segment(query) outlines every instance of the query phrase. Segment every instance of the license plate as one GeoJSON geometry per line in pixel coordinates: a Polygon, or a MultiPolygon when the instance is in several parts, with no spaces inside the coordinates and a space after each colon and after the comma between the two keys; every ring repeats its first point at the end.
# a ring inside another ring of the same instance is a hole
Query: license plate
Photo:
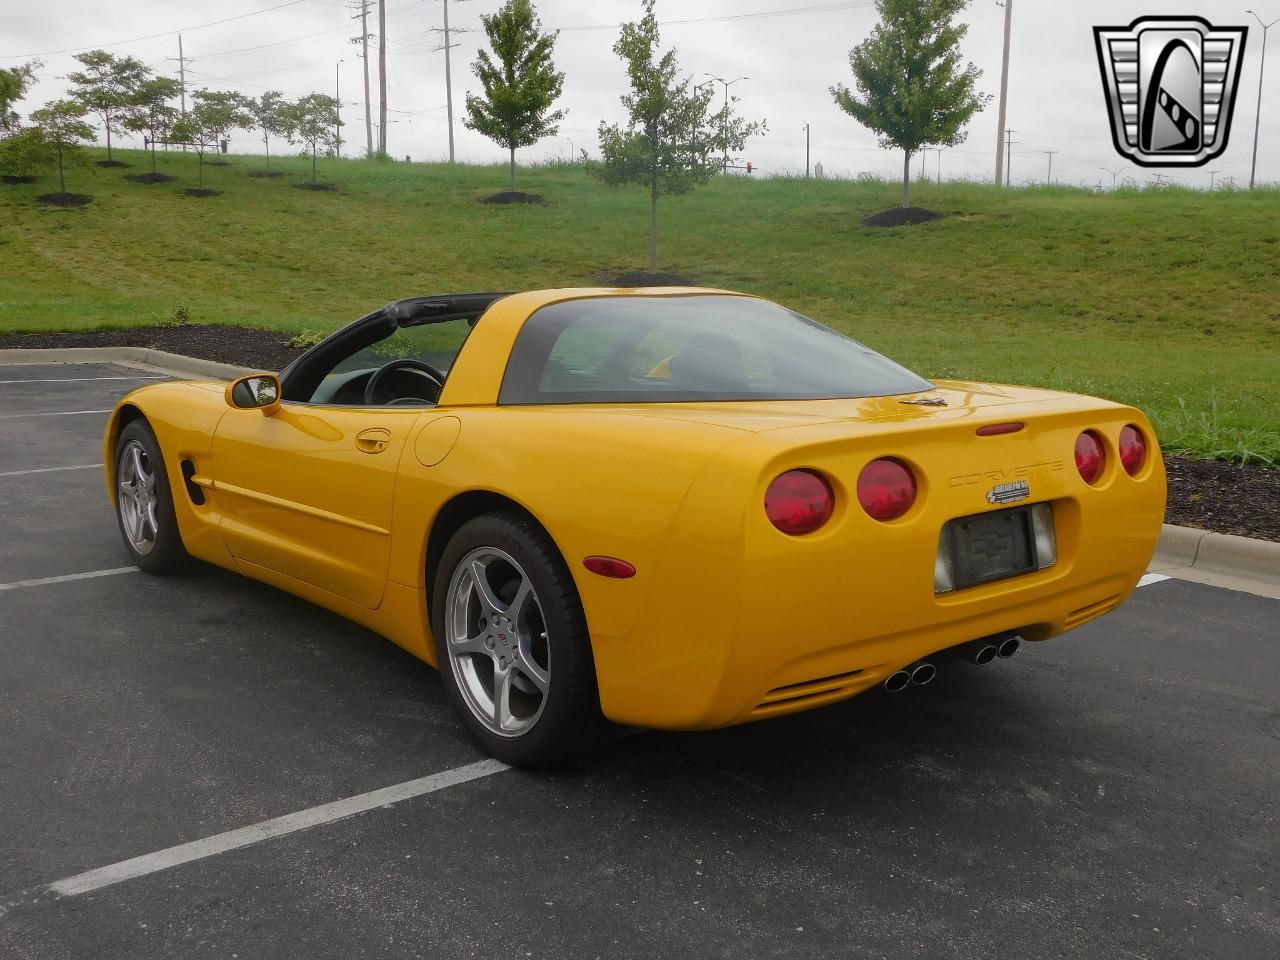
{"type": "Polygon", "coordinates": [[[1019,507],[953,520],[949,524],[955,587],[960,589],[1024,574],[1038,569],[1035,539],[1030,507],[1019,507]]]}

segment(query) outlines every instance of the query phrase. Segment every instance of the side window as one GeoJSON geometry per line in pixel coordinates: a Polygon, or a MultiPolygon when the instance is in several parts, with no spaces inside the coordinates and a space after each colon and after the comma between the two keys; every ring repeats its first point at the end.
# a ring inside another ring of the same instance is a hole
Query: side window
{"type": "Polygon", "coordinates": [[[401,328],[388,337],[351,355],[337,364],[330,375],[379,367],[395,359],[416,359],[428,363],[447,374],[473,326],[471,322],[461,319],[401,328]]]}

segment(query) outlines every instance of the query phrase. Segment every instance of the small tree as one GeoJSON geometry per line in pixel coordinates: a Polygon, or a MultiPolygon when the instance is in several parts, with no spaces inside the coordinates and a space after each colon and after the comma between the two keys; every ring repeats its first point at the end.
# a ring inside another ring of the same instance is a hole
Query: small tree
{"type": "Polygon", "coordinates": [[[104,50],[92,50],[74,56],[84,69],[68,75],[71,98],[83,104],[88,112],[96,114],[105,132],[108,162],[112,155],[112,135],[125,129],[124,122],[135,104],[141,85],[152,72],[143,63],[131,57],[118,57],[104,50]]]}
{"type": "Polygon", "coordinates": [[[488,137],[510,152],[510,189],[516,186],[515,150],[557,133],[559,121],[566,115],[564,110],[550,111],[563,89],[564,74],[556,70],[552,59],[556,33],[543,34],[531,0],[509,0],[494,14],[480,17],[494,54],[481,49],[472,68],[483,87],[483,97],[467,94],[465,126],[488,137]]]}
{"type": "Polygon", "coordinates": [[[974,90],[982,72],[972,63],[961,69],[960,43],[969,27],[951,22],[967,6],[970,0],[877,0],[876,5],[881,19],[866,41],[851,50],[849,57],[858,97],[841,83],[829,88],[839,106],[856,120],[878,134],[881,148],[904,150],[903,207],[910,207],[910,165],[913,154],[925,145],[956,146],[968,137],[963,127],[991,98],[974,90]]]}
{"type": "Polygon", "coordinates": [[[37,127],[28,127],[0,139],[0,169],[19,176],[31,176],[51,168],[57,164],[57,151],[55,146],[47,139],[43,130],[37,127]]]}
{"type": "Polygon", "coordinates": [[[337,145],[337,128],[340,124],[337,103],[334,98],[318,93],[313,93],[286,107],[285,116],[290,132],[290,141],[301,144],[309,148],[312,161],[313,183],[317,176],[317,154],[322,147],[326,152],[335,150],[337,145]]]}
{"type": "Polygon", "coordinates": [[[69,163],[83,164],[84,160],[82,145],[93,138],[93,128],[83,120],[87,112],[83,104],[69,100],[53,101],[30,115],[32,124],[41,134],[56,155],[59,174],[60,192],[65,193],[65,166],[69,163]]]}
{"type": "Polygon", "coordinates": [[[737,99],[731,97],[719,112],[711,113],[712,89],[708,86],[692,87],[690,78],[677,79],[679,66],[675,49],[660,54],[658,26],[652,0],[643,0],[645,15],[639,22],[624,24],[613,51],[627,63],[632,92],[620,98],[630,117],[625,125],[607,125],[601,120],[599,131],[603,162],[597,171],[609,185],[640,183],[648,186],[650,195],[650,270],[657,270],[657,200],[661,195],[682,195],[707,182],[722,163],[711,159],[714,153],[740,151],[748,138],[764,128],[762,123],[748,123],[733,114],[737,99]]]}
{"type": "Polygon", "coordinates": [[[262,133],[267,169],[270,169],[269,141],[272,136],[290,139],[292,131],[291,127],[290,104],[279,91],[272,90],[265,93],[256,99],[249,99],[246,103],[246,107],[253,119],[254,127],[262,133]]]}
{"type": "Polygon", "coordinates": [[[140,83],[123,125],[128,131],[146,134],[150,148],[152,173],[156,173],[156,141],[169,138],[180,115],[170,102],[180,93],[180,84],[171,78],[163,77],[152,77],[140,83]]]}
{"type": "Polygon", "coordinates": [[[0,68],[0,133],[16,132],[19,128],[19,117],[12,107],[23,98],[34,82],[36,69],[41,65],[41,61],[33,61],[26,64],[10,68],[0,68]]]}
{"type": "Polygon", "coordinates": [[[194,94],[192,108],[174,124],[174,136],[180,141],[190,144],[198,154],[198,186],[203,186],[203,165],[205,152],[210,148],[217,149],[220,142],[226,138],[233,129],[244,128],[252,123],[252,118],[245,106],[245,99],[241,94],[219,91],[200,90],[194,94]]]}

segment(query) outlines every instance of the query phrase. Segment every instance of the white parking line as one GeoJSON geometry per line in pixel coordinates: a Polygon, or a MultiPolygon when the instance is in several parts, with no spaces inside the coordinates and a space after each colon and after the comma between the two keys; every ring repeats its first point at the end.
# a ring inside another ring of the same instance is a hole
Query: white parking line
{"type": "Polygon", "coordinates": [[[52,472],[94,469],[101,469],[104,465],[100,463],[91,464],[57,467],[38,468],[23,470],[0,472],[0,477],[8,477],[47,473],[52,472]]]}
{"type": "Polygon", "coordinates": [[[1145,574],[1139,581],[1137,585],[1139,587],[1145,586],[1171,579],[1169,576],[1158,574],[1145,574]]]}
{"type": "Polygon", "coordinates": [[[502,772],[510,768],[499,760],[487,759],[417,779],[313,807],[248,826],[122,861],[53,882],[46,888],[54,894],[63,897],[77,896],[160,871],[338,820],[502,772]]]}
{"type": "Polygon", "coordinates": [[[0,591],[55,584],[138,572],[138,567],[126,567],[106,569],[81,573],[26,580],[0,584],[0,591]]]}
{"type": "Polygon", "coordinates": [[[151,380],[166,379],[161,376],[106,376],[101,377],[55,378],[40,378],[5,380],[0,380],[0,384],[41,383],[80,382],[95,381],[118,381],[151,380]]]}
{"type": "Polygon", "coordinates": [[[112,412],[109,408],[99,410],[84,410],[28,413],[0,415],[0,419],[12,419],[34,417],[63,416],[94,414],[108,414],[112,412]]]}

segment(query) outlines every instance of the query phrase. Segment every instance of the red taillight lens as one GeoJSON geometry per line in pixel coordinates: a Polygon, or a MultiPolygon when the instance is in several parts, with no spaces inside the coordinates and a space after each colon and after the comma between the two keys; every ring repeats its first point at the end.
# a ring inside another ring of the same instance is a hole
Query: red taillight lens
{"type": "Polygon", "coordinates": [[[917,491],[915,479],[911,471],[901,462],[891,459],[881,459],[872,462],[863,469],[858,479],[857,492],[860,504],[872,518],[882,521],[893,520],[905,514],[915,502],[917,491]]]}
{"type": "Polygon", "coordinates": [[[1141,470],[1145,462],[1147,450],[1145,438],[1136,427],[1129,425],[1122,429],[1119,439],[1119,451],[1121,463],[1128,474],[1133,477],[1141,470]]]}
{"type": "Polygon", "coordinates": [[[1075,461],[1081,477],[1089,484],[1095,484],[1102,476],[1106,463],[1105,449],[1099,436],[1092,431],[1086,431],[1079,435],[1075,445],[1075,461]]]}
{"type": "Polygon", "coordinates": [[[821,475],[809,470],[792,470],[777,477],[770,485],[765,496],[765,512],[769,519],[778,530],[790,535],[800,535],[810,533],[822,527],[831,516],[834,508],[834,494],[828,482],[821,475]]]}

